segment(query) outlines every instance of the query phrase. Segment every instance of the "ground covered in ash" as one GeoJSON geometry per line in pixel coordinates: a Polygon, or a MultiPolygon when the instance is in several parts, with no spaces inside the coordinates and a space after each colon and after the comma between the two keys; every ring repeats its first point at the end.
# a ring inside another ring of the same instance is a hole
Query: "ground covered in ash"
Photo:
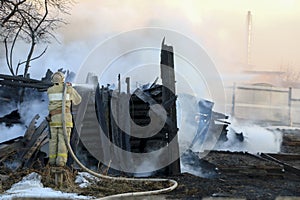
{"type": "Polygon", "coordinates": [[[246,176],[241,174],[237,174],[234,176],[229,176],[223,175],[217,178],[203,178],[194,176],[190,174],[185,173],[180,175],[172,178],[178,181],[179,186],[176,190],[168,194],[167,197],[171,199],[200,199],[203,197],[225,197],[234,198],[257,199],[262,199],[269,200],[274,199],[279,196],[296,196],[300,197],[300,178],[296,176],[290,174],[284,177],[273,176],[267,177],[263,176],[259,177],[246,176]]]}
{"type": "MultiPolygon", "coordinates": [[[[181,174],[173,177],[167,177],[178,181],[178,189],[166,194],[166,199],[200,199],[203,197],[230,197],[252,199],[274,199],[279,196],[296,196],[300,197],[300,177],[289,173],[285,173],[281,175],[276,175],[272,176],[268,175],[255,175],[239,173],[232,175],[220,174],[211,178],[203,178],[186,173],[181,174]]],[[[2,181],[0,187],[0,193],[2,193],[10,188],[15,183],[21,180],[26,175],[32,172],[36,172],[42,175],[42,182],[45,187],[50,187],[65,192],[76,193],[80,195],[99,197],[127,192],[142,191],[160,189],[168,186],[167,183],[136,182],[124,181],[110,181],[101,179],[101,180],[92,184],[86,188],[80,188],[75,182],[77,171],[73,171],[66,167],[66,180],[64,185],[59,188],[55,186],[53,178],[49,167],[46,167],[38,170],[22,170],[14,172],[3,168],[0,169],[0,174],[8,176],[5,181],[2,181]]]]}
{"type": "Polygon", "coordinates": [[[168,182],[158,182],[154,183],[149,181],[138,182],[126,181],[115,181],[100,179],[97,181],[92,177],[84,177],[93,184],[88,185],[88,187],[84,188],[79,187],[79,184],[75,183],[76,177],[78,171],[74,171],[67,167],[64,168],[65,180],[63,185],[59,187],[56,186],[54,176],[51,172],[50,167],[45,167],[41,169],[35,169],[19,170],[14,172],[2,167],[0,170],[0,175],[6,176],[5,181],[0,181],[0,194],[9,189],[10,189],[13,184],[18,182],[25,176],[33,172],[39,173],[42,177],[42,182],[45,187],[49,187],[63,192],[70,193],[76,193],[80,195],[87,196],[100,197],[122,193],[152,190],[156,190],[164,188],[170,186],[168,182]]]}

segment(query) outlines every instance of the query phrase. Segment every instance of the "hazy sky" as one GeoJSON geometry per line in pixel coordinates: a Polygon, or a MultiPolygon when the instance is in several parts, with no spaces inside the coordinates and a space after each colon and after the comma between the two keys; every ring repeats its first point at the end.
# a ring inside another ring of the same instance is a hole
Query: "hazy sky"
{"type": "MultiPolygon", "coordinates": [[[[252,33],[253,39],[251,60],[254,65],[268,69],[276,69],[281,65],[288,63],[291,65],[296,66],[300,64],[300,56],[298,56],[298,48],[300,45],[300,13],[300,2],[295,0],[206,0],[184,1],[169,0],[167,1],[156,0],[152,1],[114,1],[82,0],[74,7],[71,22],[66,32],[69,36],[63,41],[80,41],[84,38],[88,38],[96,43],[105,37],[111,34],[142,27],[152,26],[166,28],[177,31],[190,37],[203,46],[214,60],[221,60],[227,64],[246,63],[246,36],[247,32],[246,19],[247,11],[250,10],[253,15],[253,29],[252,33]],[[75,30],[80,26],[80,31],[75,30]]],[[[220,70],[223,70],[220,65],[220,70]]]]}
{"type": "MultiPolygon", "coordinates": [[[[243,70],[247,61],[246,54],[247,45],[246,41],[247,35],[247,27],[246,23],[247,11],[251,10],[253,19],[253,40],[251,52],[251,60],[255,70],[278,70],[283,66],[293,66],[296,70],[300,63],[299,49],[300,45],[300,1],[294,0],[191,0],[182,1],[172,0],[77,0],[69,16],[67,16],[68,25],[58,31],[58,37],[60,44],[54,43],[49,47],[48,52],[41,60],[32,64],[32,76],[40,76],[49,67],[55,69],[62,67],[77,70],[88,54],[94,47],[105,39],[118,33],[144,27],[160,27],[176,31],[191,38],[202,46],[213,60],[224,79],[234,72],[239,72],[243,70]]],[[[19,47],[19,53],[22,54],[23,49],[19,47]]],[[[167,42],[172,45],[172,40],[167,42]]]]}

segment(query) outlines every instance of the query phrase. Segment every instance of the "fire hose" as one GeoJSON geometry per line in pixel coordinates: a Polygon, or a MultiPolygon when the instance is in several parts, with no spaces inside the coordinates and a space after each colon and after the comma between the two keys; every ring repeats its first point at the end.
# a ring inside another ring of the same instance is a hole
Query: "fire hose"
{"type": "Polygon", "coordinates": [[[101,198],[99,199],[110,199],[126,197],[140,196],[151,195],[155,195],[164,193],[169,192],[175,189],[178,185],[178,183],[174,180],[170,179],[152,178],[136,178],[114,177],[101,174],[89,169],[83,164],[78,159],[73,151],[68,139],[66,128],[65,114],[66,94],[66,82],[63,87],[63,91],[62,112],[62,117],[63,133],[65,142],[68,150],[74,160],[78,165],[80,167],[85,171],[99,178],[117,181],[129,181],[142,182],[146,181],[155,182],[168,182],[173,185],[166,188],[156,190],[137,192],[122,193],[101,198]]]}

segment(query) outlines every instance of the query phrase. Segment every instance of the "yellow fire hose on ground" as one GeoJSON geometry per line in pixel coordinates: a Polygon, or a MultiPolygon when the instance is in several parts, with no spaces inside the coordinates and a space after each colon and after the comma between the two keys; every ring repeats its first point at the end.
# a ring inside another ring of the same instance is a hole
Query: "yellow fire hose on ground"
{"type": "Polygon", "coordinates": [[[117,181],[132,181],[141,182],[145,181],[156,182],[168,182],[172,184],[172,186],[165,188],[157,190],[139,192],[135,192],[123,193],[100,198],[98,199],[114,199],[126,197],[142,196],[151,195],[155,195],[164,193],[169,192],[175,189],[178,185],[178,184],[175,180],[169,179],[144,178],[135,178],[115,177],[107,176],[96,172],[92,170],[91,170],[81,163],[74,153],[69,142],[66,131],[65,111],[66,95],[66,83],[64,83],[63,90],[62,112],[62,120],[64,139],[68,150],[75,162],[85,171],[99,178],[107,179],[117,181]]]}

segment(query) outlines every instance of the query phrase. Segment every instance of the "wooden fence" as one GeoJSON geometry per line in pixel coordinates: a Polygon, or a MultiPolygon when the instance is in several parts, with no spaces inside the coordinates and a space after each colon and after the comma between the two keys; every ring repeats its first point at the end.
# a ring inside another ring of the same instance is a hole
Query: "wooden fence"
{"type": "Polygon", "coordinates": [[[226,109],[227,107],[227,113],[229,113],[234,117],[238,119],[245,119],[264,124],[286,126],[300,126],[300,89],[288,88],[284,88],[268,86],[256,85],[237,85],[235,84],[231,87],[226,88],[227,100],[226,109]]]}

